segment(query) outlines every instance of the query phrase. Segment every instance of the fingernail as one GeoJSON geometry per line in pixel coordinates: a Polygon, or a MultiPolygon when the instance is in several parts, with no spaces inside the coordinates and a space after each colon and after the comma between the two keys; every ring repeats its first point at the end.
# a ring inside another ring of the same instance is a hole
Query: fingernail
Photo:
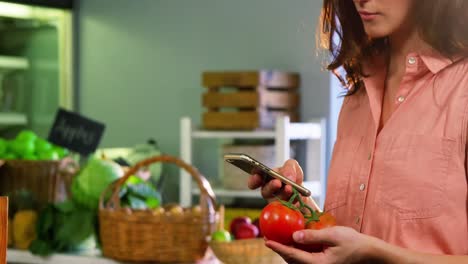
{"type": "Polygon", "coordinates": [[[299,231],[300,232],[295,232],[293,235],[293,239],[298,242],[302,241],[304,237],[304,233],[299,231]]]}

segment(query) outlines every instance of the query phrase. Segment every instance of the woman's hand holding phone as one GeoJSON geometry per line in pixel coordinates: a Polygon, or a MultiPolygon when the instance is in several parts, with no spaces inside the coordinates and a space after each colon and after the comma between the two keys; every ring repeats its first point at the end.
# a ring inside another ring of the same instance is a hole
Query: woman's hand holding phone
{"type": "MultiPolygon", "coordinates": [[[[282,199],[287,200],[293,194],[292,186],[288,185],[283,185],[281,181],[277,179],[273,179],[265,182],[263,177],[258,174],[254,174],[249,177],[248,182],[248,187],[251,189],[256,189],[261,187],[261,191],[262,195],[265,199],[269,200],[277,196],[282,199]]],[[[274,170],[281,174],[300,185],[302,184],[303,180],[303,173],[302,169],[296,160],[290,159],[284,163],[282,167],[276,168],[274,170]]]]}
{"type": "MultiPolygon", "coordinates": [[[[254,174],[249,177],[248,182],[248,188],[253,189],[261,188],[261,193],[264,199],[271,201],[276,197],[277,197],[283,200],[289,200],[289,199],[293,193],[292,186],[288,185],[284,185],[280,180],[276,179],[272,179],[266,182],[260,174],[254,174]]],[[[293,159],[289,159],[284,163],[282,167],[276,168],[274,170],[279,173],[283,175],[293,181],[299,185],[302,185],[304,177],[302,168],[297,161],[293,159]]],[[[321,211],[321,210],[314,200],[309,197],[303,197],[303,201],[317,211],[321,211]]]]}

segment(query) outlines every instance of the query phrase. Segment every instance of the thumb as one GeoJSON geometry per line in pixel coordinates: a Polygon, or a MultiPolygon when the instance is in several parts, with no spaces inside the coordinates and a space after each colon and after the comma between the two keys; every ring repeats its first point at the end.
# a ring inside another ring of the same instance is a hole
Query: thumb
{"type": "Polygon", "coordinates": [[[295,242],[303,244],[319,244],[336,245],[338,242],[334,233],[334,228],[323,228],[325,229],[315,230],[310,229],[298,231],[293,234],[293,238],[295,242]]]}

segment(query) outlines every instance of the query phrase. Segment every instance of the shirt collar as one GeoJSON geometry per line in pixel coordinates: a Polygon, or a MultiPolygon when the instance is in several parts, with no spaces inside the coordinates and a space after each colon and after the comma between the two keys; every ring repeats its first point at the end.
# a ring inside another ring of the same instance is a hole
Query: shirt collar
{"type": "Polygon", "coordinates": [[[462,58],[461,57],[461,56],[456,57],[453,59],[451,59],[443,55],[439,52],[432,48],[430,48],[423,51],[419,54],[426,67],[434,74],[436,74],[451,65],[455,62],[462,58]]]}

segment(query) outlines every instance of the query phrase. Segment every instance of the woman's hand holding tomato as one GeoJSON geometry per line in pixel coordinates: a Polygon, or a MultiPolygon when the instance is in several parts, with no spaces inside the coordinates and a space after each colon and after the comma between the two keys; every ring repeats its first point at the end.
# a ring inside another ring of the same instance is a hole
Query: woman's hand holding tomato
{"type": "MultiPolygon", "coordinates": [[[[305,229],[314,230],[318,230],[330,227],[332,227],[336,226],[336,219],[329,213],[322,213],[319,217],[318,221],[310,221],[306,224],[305,229]]],[[[327,248],[327,245],[325,245],[321,243],[299,243],[295,242],[295,247],[303,250],[309,252],[320,252],[327,248]]]]}
{"type": "Polygon", "coordinates": [[[381,248],[382,241],[366,235],[359,233],[352,228],[340,226],[336,226],[317,230],[313,230],[309,229],[296,232],[293,236],[296,243],[305,245],[316,244],[324,244],[328,246],[322,251],[318,252],[309,252],[296,248],[278,243],[271,240],[266,241],[266,246],[279,254],[287,263],[316,264],[332,264],[375,263],[380,263],[375,261],[378,255],[374,256],[375,248],[381,248]]]}
{"type": "Polygon", "coordinates": [[[293,190],[293,195],[288,202],[280,200],[272,202],[263,208],[260,218],[260,227],[266,239],[265,245],[276,252],[289,263],[325,264],[330,263],[361,263],[364,261],[369,261],[373,264],[373,256],[370,252],[374,251],[373,247],[381,241],[362,234],[348,227],[336,226],[335,218],[329,213],[319,213],[308,206],[299,199],[297,199],[298,193],[293,190]],[[299,201],[299,206],[294,203],[295,200],[299,201]]]}
{"type": "Polygon", "coordinates": [[[294,246],[310,252],[322,251],[323,247],[321,244],[317,245],[306,245],[298,243],[294,243],[293,234],[297,231],[308,229],[322,229],[326,227],[330,227],[336,225],[335,219],[330,213],[320,213],[313,209],[302,201],[299,193],[295,190],[293,190],[293,194],[287,202],[277,199],[279,200],[269,203],[262,211],[260,217],[260,227],[266,239],[275,241],[284,245],[294,246]]]}

